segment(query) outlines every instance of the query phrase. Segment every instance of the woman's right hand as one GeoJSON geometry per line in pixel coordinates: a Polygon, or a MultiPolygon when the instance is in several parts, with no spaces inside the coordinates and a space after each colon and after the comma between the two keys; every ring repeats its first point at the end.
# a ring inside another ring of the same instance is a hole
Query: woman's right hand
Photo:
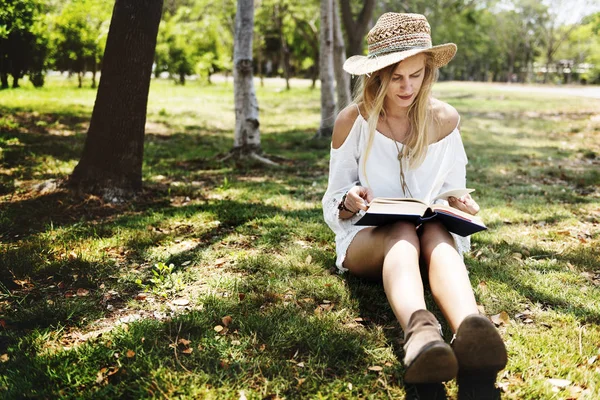
{"type": "Polygon", "coordinates": [[[348,209],[353,213],[356,213],[361,210],[366,211],[368,208],[367,204],[373,200],[373,194],[372,189],[361,186],[353,186],[348,192],[345,201],[344,206],[348,209]]]}

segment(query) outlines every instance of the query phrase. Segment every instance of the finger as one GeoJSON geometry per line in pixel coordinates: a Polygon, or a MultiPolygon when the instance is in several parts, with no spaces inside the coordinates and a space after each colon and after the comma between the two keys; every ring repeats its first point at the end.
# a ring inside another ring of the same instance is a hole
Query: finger
{"type": "Polygon", "coordinates": [[[366,195],[365,200],[366,198],[367,203],[369,203],[374,199],[374,195],[372,190],[371,189],[367,189],[366,195]]]}

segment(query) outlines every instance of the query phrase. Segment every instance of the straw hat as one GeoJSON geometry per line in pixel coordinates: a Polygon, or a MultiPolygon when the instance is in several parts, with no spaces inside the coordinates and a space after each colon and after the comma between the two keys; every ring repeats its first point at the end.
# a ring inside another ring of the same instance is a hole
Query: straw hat
{"type": "Polygon", "coordinates": [[[430,31],[430,26],[425,16],[417,14],[385,13],[380,17],[375,25],[367,34],[368,56],[355,55],[346,60],[344,64],[344,70],[354,75],[359,75],[371,73],[403,60],[411,56],[424,52],[432,54],[435,66],[439,68],[449,63],[456,53],[458,47],[453,43],[432,46],[430,31]]]}

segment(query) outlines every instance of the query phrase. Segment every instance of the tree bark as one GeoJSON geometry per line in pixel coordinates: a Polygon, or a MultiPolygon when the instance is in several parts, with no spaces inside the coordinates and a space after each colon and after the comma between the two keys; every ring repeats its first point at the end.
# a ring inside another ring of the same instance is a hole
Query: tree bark
{"type": "Polygon", "coordinates": [[[336,104],[336,113],[351,103],[350,82],[350,75],[343,70],[343,65],[346,58],[344,40],[339,13],[339,9],[337,0],[333,0],[333,16],[334,38],[334,69],[336,84],[337,101],[336,104]]]}
{"type": "Polygon", "coordinates": [[[332,135],[335,115],[335,103],[333,45],[333,0],[321,0],[321,5],[320,9],[321,17],[320,46],[320,54],[319,58],[320,64],[321,96],[321,121],[319,130],[317,134],[318,137],[328,137],[332,135]]]}
{"type": "Polygon", "coordinates": [[[365,0],[362,8],[356,20],[353,17],[350,5],[350,0],[340,0],[341,4],[342,18],[345,29],[348,39],[348,46],[347,50],[349,55],[359,55],[363,53],[364,38],[375,7],[375,0],[365,0]]]}
{"type": "Polygon", "coordinates": [[[260,139],[258,105],[253,80],[252,55],[252,47],[254,20],[254,0],[238,0],[235,22],[234,67],[234,93],[236,120],[233,152],[245,156],[255,153],[260,153],[260,139]]]}
{"type": "Polygon", "coordinates": [[[69,179],[69,184],[87,192],[100,192],[106,197],[120,197],[142,188],[142,176],[143,149],[148,95],[157,35],[162,10],[163,0],[116,0],[114,7],[105,50],[96,100],[81,159],[69,179]]]}

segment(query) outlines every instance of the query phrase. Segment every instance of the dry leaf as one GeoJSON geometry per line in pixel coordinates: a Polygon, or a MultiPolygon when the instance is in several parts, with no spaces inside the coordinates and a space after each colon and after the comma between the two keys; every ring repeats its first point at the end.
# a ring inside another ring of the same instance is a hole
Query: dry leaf
{"type": "Polygon", "coordinates": [[[246,293],[239,293],[238,296],[239,300],[242,301],[243,301],[246,295],[244,294],[246,293]]]}
{"type": "Polygon", "coordinates": [[[590,357],[587,361],[588,365],[591,365],[595,363],[598,358],[598,356],[594,356],[590,357]]]}
{"type": "Polygon", "coordinates": [[[306,265],[307,264],[310,264],[312,261],[312,256],[310,255],[308,255],[305,260],[306,265]]]}
{"type": "Polygon", "coordinates": [[[304,368],[305,366],[304,362],[298,362],[300,363],[296,364],[297,367],[304,368]]]}
{"type": "Polygon", "coordinates": [[[189,345],[191,342],[192,341],[182,338],[181,337],[178,341],[178,344],[180,344],[184,346],[189,346],[189,345]]]}
{"type": "Polygon", "coordinates": [[[379,372],[383,370],[383,367],[379,366],[375,365],[377,366],[372,366],[368,367],[368,370],[376,372],[379,372]]]}
{"type": "Polygon", "coordinates": [[[148,295],[147,293],[139,293],[137,294],[135,299],[141,301],[146,300],[146,299],[148,295]]]}
{"type": "Polygon", "coordinates": [[[486,281],[481,281],[478,285],[479,290],[483,293],[486,293],[488,288],[487,285],[486,281]]]}
{"type": "Polygon", "coordinates": [[[298,382],[297,386],[299,386],[303,384],[305,382],[306,378],[298,378],[296,377],[297,382],[298,382]]]}
{"type": "Polygon", "coordinates": [[[556,379],[552,378],[547,380],[549,383],[555,387],[560,388],[565,388],[571,384],[572,383],[570,380],[564,379],[556,379]]]}
{"type": "Polygon", "coordinates": [[[216,267],[217,266],[218,267],[224,265],[227,260],[224,258],[220,258],[214,261],[216,267]]]}
{"type": "Polygon", "coordinates": [[[184,354],[191,354],[193,352],[193,348],[186,348],[181,351],[184,354]]]}
{"type": "Polygon", "coordinates": [[[77,290],[76,295],[79,297],[84,297],[89,295],[89,291],[88,289],[80,288],[78,289],[77,290]]]}
{"type": "Polygon", "coordinates": [[[241,345],[241,342],[238,340],[233,340],[232,339],[231,344],[237,346],[241,345]]]}
{"type": "Polygon", "coordinates": [[[247,398],[245,394],[244,390],[240,390],[239,392],[239,396],[238,400],[247,400],[247,398]]]}
{"type": "Polygon", "coordinates": [[[217,325],[213,328],[215,332],[220,333],[222,330],[223,332],[224,327],[220,325],[217,325]]]}
{"type": "Polygon", "coordinates": [[[3,363],[8,361],[9,359],[9,358],[8,354],[3,354],[1,355],[0,356],[0,362],[4,362],[3,363]]]}
{"type": "Polygon", "coordinates": [[[229,315],[222,318],[222,322],[225,327],[229,326],[233,320],[231,316],[230,317],[229,315]]]}
{"type": "Polygon", "coordinates": [[[510,319],[508,314],[504,311],[501,312],[501,313],[491,316],[491,319],[493,323],[497,326],[505,325],[510,323],[510,319]]]}
{"type": "Polygon", "coordinates": [[[132,358],[134,357],[136,353],[132,350],[127,350],[126,355],[127,358],[132,358]]]}
{"type": "Polygon", "coordinates": [[[68,255],[69,260],[74,260],[78,258],[77,253],[76,253],[73,251],[71,251],[68,255]]]}
{"type": "Polygon", "coordinates": [[[176,299],[171,303],[177,306],[185,306],[189,304],[189,300],[188,299],[180,298],[182,299],[176,299]]]}

